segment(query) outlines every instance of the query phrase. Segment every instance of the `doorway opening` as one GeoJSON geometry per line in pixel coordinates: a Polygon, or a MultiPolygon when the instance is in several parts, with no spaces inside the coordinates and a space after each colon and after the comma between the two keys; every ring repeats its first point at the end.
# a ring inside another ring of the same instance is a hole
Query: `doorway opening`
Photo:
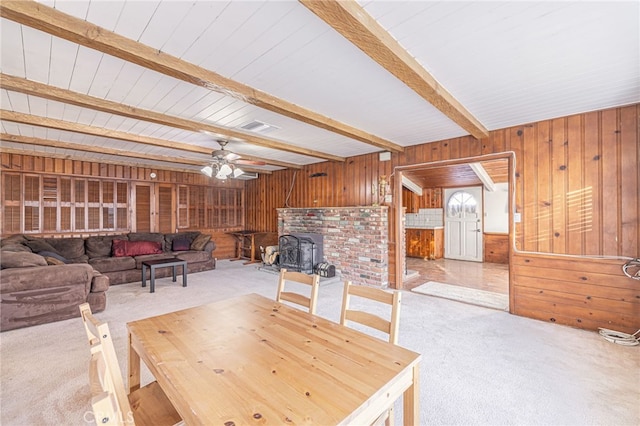
{"type": "Polygon", "coordinates": [[[412,289],[428,282],[433,282],[498,294],[510,297],[509,261],[513,245],[513,228],[514,156],[512,152],[477,157],[397,167],[395,191],[404,195],[396,197],[396,240],[403,245],[396,253],[396,265],[402,265],[396,271],[397,288],[412,289]],[[435,256],[430,251],[428,256],[416,256],[411,241],[417,223],[428,230],[430,224],[414,219],[412,215],[431,214],[440,212],[442,216],[441,243],[437,238],[437,225],[432,235],[435,241],[431,243],[431,248],[443,244],[442,256],[435,256]],[[493,215],[498,208],[495,195],[496,188],[504,192],[504,202],[500,202],[499,210],[503,211],[504,217],[487,220],[487,215],[493,215]],[[492,229],[494,223],[502,223],[503,229],[492,229]]]}

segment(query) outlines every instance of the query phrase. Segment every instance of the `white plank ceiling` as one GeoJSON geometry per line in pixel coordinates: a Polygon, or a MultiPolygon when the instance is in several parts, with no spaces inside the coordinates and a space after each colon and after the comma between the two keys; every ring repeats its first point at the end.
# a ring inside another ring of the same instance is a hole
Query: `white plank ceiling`
{"type": "MultiPolygon", "coordinates": [[[[359,1],[361,8],[373,18],[489,131],[573,114],[640,102],[640,3],[636,1],[528,1],[467,2],[455,1],[373,1],[359,1]]],[[[299,106],[404,147],[469,134],[297,1],[55,1],[41,1],[42,4],[299,106]]],[[[86,95],[189,120],[242,131],[241,126],[256,120],[276,127],[257,136],[303,148],[344,157],[380,151],[379,147],[252,105],[224,90],[215,92],[3,18],[0,23],[0,67],[1,73],[86,95]]],[[[170,127],[3,89],[0,93],[1,109],[214,149],[218,149],[215,135],[170,127]]],[[[2,116],[2,133],[149,154],[208,161],[205,155],[8,121],[2,116]]],[[[143,159],[2,141],[2,148],[51,155],[62,155],[96,161],[147,164],[152,167],[176,167],[196,171],[199,166],[178,165],[143,159]]],[[[238,154],[300,165],[326,161],[318,157],[260,146],[234,137],[227,147],[238,154]]],[[[261,169],[274,170],[282,167],[268,164],[261,169]]]]}

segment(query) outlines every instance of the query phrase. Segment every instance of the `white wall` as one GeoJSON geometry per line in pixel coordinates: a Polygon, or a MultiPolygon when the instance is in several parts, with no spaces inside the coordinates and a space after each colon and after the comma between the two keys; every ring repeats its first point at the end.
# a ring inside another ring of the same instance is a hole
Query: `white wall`
{"type": "Polygon", "coordinates": [[[499,233],[508,233],[509,229],[508,200],[508,183],[496,183],[496,190],[492,192],[484,190],[484,232],[499,233]]]}

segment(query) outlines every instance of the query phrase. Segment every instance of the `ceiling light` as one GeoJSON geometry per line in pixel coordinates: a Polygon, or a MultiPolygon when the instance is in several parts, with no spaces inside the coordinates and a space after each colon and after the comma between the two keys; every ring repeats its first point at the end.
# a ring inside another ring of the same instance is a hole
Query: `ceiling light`
{"type": "Polygon", "coordinates": [[[224,175],[225,177],[230,175],[233,171],[231,167],[227,164],[223,164],[220,168],[219,173],[220,174],[224,175]]]}
{"type": "Polygon", "coordinates": [[[220,180],[225,180],[229,178],[238,178],[246,173],[240,168],[232,164],[224,162],[222,163],[216,162],[212,162],[211,164],[202,168],[201,171],[203,174],[209,177],[214,177],[220,180]]]}
{"type": "Polygon", "coordinates": [[[213,168],[210,166],[206,166],[201,169],[201,171],[202,173],[209,177],[212,177],[213,175],[213,168]]]}
{"type": "Polygon", "coordinates": [[[221,172],[223,171],[218,171],[218,172],[215,176],[216,178],[221,180],[225,180],[227,179],[227,175],[223,173],[221,172]]]}

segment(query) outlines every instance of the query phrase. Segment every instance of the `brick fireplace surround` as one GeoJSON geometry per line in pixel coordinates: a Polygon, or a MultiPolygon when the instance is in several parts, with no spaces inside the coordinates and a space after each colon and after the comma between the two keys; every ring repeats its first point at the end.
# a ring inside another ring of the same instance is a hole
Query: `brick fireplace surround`
{"type": "Polygon", "coordinates": [[[289,234],[304,233],[315,233],[323,235],[323,241],[324,261],[334,265],[343,280],[350,280],[354,283],[367,285],[382,288],[388,287],[389,280],[388,251],[388,206],[379,207],[335,207],[313,208],[286,208],[278,209],[278,236],[289,234]]]}

